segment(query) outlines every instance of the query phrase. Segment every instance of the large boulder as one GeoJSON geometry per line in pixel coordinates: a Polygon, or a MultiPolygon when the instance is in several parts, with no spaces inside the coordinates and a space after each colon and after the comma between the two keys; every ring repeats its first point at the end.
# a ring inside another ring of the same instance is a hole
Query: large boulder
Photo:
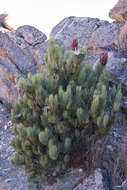
{"type": "Polygon", "coordinates": [[[10,32],[4,33],[0,32],[0,87],[1,85],[0,94],[0,99],[4,102],[8,104],[13,105],[14,103],[18,98],[20,93],[19,92],[18,84],[19,78],[24,77],[22,78],[27,78],[28,71],[34,74],[40,70],[41,64],[43,64],[43,55],[46,50],[45,46],[42,44],[48,44],[44,42],[47,40],[47,36],[37,29],[31,26],[21,26],[23,27],[19,27],[17,30],[10,32]]]}
{"type": "Polygon", "coordinates": [[[85,62],[86,63],[94,63],[99,58],[100,54],[100,52],[98,48],[100,46],[106,45],[112,42],[114,42],[117,44],[119,34],[120,34],[121,29],[124,24],[119,23],[117,22],[109,23],[108,21],[100,20],[96,18],[73,17],[69,17],[64,19],[53,28],[51,32],[50,36],[56,38],[54,39],[59,39],[63,42],[66,47],[69,47],[73,39],[77,39],[80,47],[85,46],[87,49],[87,56],[85,62]]]}
{"type": "MultiPolygon", "coordinates": [[[[77,39],[80,47],[85,46],[87,49],[87,53],[86,58],[84,62],[84,64],[89,63],[95,64],[99,62],[100,52],[99,46],[103,46],[115,41],[116,44],[118,44],[118,39],[121,31],[124,25],[124,23],[116,22],[110,23],[107,21],[101,20],[94,18],[72,17],[68,17],[63,20],[54,27],[51,32],[50,36],[55,38],[56,39],[60,39],[64,44],[68,48],[71,43],[72,39],[77,39]]],[[[121,53],[119,56],[119,52],[114,53],[116,54],[111,53],[109,54],[107,68],[111,70],[113,73],[119,79],[115,81],[118,83],[121,81],[126,87],[127,83],[127,59],[121,53]]]]}
{"type": "Polygon", "coordinates": [[[111,9],[109,13],[109,17],[116,20],[116,21],[123,22],[127,21],[127,0],[118,0],[118,1],[115,6],[111,9]]]}
{"type": "Polygon", "coordinates": [[[53,28],[50,34],[50,37],[54,37],[55,39],[59,39],[63,41],[64,45],[68,47],[73,39],[78,39],[79,44],[81,47],[84,46],[88,48],[89,49],[96,49],[97,46],[104,45],[113,41],[116,42],[122,26],[122,24],[117,22],[109,23],[108,21],[102,20],[96,18],[82,17],[76,17],[72,16],[74,17],[69,17],[64,19],[53,28]]]}
{"type": "Polygon", "coordinates": [[[44,42],[45,42],[45,41],[47,38],[47,36],[42,32],[35,28],[35,27],[27,25],[23,25],[25,26],[22,26],[11,32],[9,32],[7,33],[10,38],[17,44],[22,48],[27,48],[29,46],[35,46],[44,42]]]}

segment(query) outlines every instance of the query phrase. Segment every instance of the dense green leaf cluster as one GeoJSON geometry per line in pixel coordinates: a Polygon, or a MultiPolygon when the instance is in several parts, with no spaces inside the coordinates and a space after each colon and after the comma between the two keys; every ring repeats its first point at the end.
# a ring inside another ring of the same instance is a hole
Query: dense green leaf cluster
{"type": "Polygon", "coordinates": [[[12,110],[11,114],[13,122],[17,124],[14,129],[15,133],[15,137],[12,141],[12,144],[15,149],[16,153],[11,162],[17,166],[24,166],[26,171],[29,173],[29,179],[35,182],[38,177],[41,182],[55,171],[59,173],[67,168],[74,151],[80,148],[84,151],[86,151],[89,145],[88,143],[93,136],[100,138],[102,135],[106,135],[111,125],[115,120],[119,109],[121,97],[121,90],[120,86],[111,88],[108,83],[110,72],[105,70],[104,66],[98,63],[94,71],[91,65],[87,64],[83,67],[82,62],[86,52],[76,53],[73,51],[66,51],[63,47],[59,47],[56,45],[54,40],[50,40],[49,49],[49,54],[45,56],[45,66],[43,66],[40,74],[33,75],[29,73],[28,76],[28,80],[20,79],[19,85],[24,95],[17,102],[12,110]]]}

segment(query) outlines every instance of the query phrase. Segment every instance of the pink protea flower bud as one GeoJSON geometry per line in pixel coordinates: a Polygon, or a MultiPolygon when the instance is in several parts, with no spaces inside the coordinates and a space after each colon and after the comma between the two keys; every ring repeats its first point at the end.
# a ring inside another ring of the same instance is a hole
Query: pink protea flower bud
{"type": "Polygon", "coordinates": [[[75,50],[78,49],[78,40],[77,39],[73,39],[72,42],[71,46],[70,47],[71,50],[75,50]]]}
{"type": "Polygon", "coordinates": [[[100,62],[102,65],[106,65],[107,63],[108,57],[108,53],[106,52],[102,52],[100,56],[100,62]]]}

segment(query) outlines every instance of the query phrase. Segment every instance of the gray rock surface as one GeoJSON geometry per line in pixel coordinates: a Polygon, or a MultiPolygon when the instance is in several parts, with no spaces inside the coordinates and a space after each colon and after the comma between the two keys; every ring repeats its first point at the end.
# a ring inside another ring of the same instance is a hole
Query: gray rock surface
{"type": "Polygon", "coordinates": [[[44,51],[43,43],[47,39],[46,35],[41,32],[37,29],[31,26],[23,26],[21,27],[20,27],[15,31],[4,33],[0,32],[0,86],[2,87],[0,90],[0,98],[4,100],[9,104],[13,105],[16,99],[17,100],[18,99],[20,92],[19,94],[18,82],[21,77],[26,78],[29,71],[33,74],[36,73],[40,71],[41,64],[43,63],[43,56],[45,49],[44,51]]]}
{"type": "MultiPolygon", "coordinates": [[[[11,32],[4,33],[0,33],[0,72],[1,70],[0,79],[0,83],[3,87],[0,94],[0,98],[5,99],[8,103],[13,104],[19,96],[18,81],[20,77],[26,78],[28,72],[36,73],[40,71],[41,66],[44,62],[43,57],[44,53],[46,53],[48,48],[48,41],[46,41],[46,35],[41,32],[37,29],[30,26],[27,25],[20,27],[16,30],[11,32]],[[14,80],[12,82],[10,78],[14,80]]],[[[117,22],[109,23],[108,21],[100,20],[95,18],[73,17],[69,17],[64,19],[59,23],[52,30],[50,36],[55,38],[59,44],[64,44],[67,48],[70,46],[72,39],[77,38],[79,43],[79,47],[85,46],[87,49],[87,55],[85,59],[84,64],[89,63],[96,63],[100,55],[100,50],[99,52],[98,46],[106,45],[110,42],[117,42],[118,37],[123,24],[117,22]]],[[[110,65],[115,65],[113,71],[114,69],[116,75],[120,78],[122,78],[122,82],[126,82],[126,61],[121,58],[113,57],[113,59],[110,55],[109,68],[111,68],[110,65]]]]}
{"type": "Polygon", "coordinates": [[[109,13],[109,17],[116,20],[120,22],[124,22],[127,21],[127,0],[118,0],[118,1],[115,6],[111,9],[109,13]]]}
{"type": "MultiPolygon", "coordinates": [[[[51,32],[50,36],[60,40],[64,43],[65,47],[69,47],[73,39],[77,39],[79,43],[79,47],[85,46],[87,49],[87,53],[86,57],[84,61],[84,65],[88,63],[90,63],[94,66],[99,63],[100,54],[102,51],[97,47],[106,45],[112,42],[115,42],[118,46],[118,41],[120,33],[124,25],[124,23],[113,21],[115,22],[109,23],[108,21],[100,20],[96,18],[92,18],[86,17],[88,18],[80,17],[69,17],[64,19],[53,28],[51,32]]],[[[116,84],[122,83],[122,90],[125,96],[127,96],[127,59],[124,55],[119,52],[114,52],[116,53],[109,53],[108,58],[108,64],[107,62],[106,68],[111,70],[113,74],[113,78],[110,79],[111,83],[116,84]]],[[[126,110],[126,106],[124,102],[123,103],[122,108],[126,110]]]]}
{"type": "Polygon", "coordinates": [[[31,57],[30,56],[28,57],[23,50],[24,49],[22,49],[15,43],[10,39],[6,33],[0,33],[0,45],[1,53],[6,53],[6,57],[11,60],[11,62],[17,66],[20,70],[20,72],[24,73],[25,74],[29,71],[33,73],[35,73],[35,64],[31,57]],[[7,56],[8,54],[8,58],[7,56]]]}
{"type": "Polygon", "coordinates": [[[37,188],[33,185],[29,184],[22,170],[19,170],[12,165],[9,161],[4,159],[1,156],[0,159],[0,190],[23,190],[21,189],[28,190],[37,190],[37,188]]]}
{"type": "MultiPolygon", "coordinates": [[[[33,185],[28,182],[26,177],[23,171],[20,169],[15,168],[9,161],[4,159],[1,156],[0,159],[0,190],[35,190],[39,189],[36,186],[37,185],[33,185]]],[[[75,182],[82,177],[83,173],[78,169],[77,170],[75,169],[65,174],[62,178],[58,178],[57,181],[50,185],[42,185],[44,186],[40,188],[40,190],[70,190],[74,183],[75,182]]],[[[84,179],[83,183],[77,185],[73,190],[94,190],[92,189],[99,190],[106,190],[106,188],[104,186],[103,178],[102,173],[100,169],[96,169],[94,173],[85,179],[84,179]]]]}
{"type": "Polygon", "coordinates": [[[93,49],[97,47],[98,46],[104,45],[114,41],[115,42],[116,42],[120,31],[123,24],[117,22],[109,23],[108,21],[102,20],[96,18],[82,17],[76,17],[72,16],[74,17],[69,17],[64,19],[53,28],[50,34],[50,36],[56,38],[54,39],[59,39],[63,42],[65,46],[69,47],[73,39],[77,39],[79,43],[79,46],[85,46],[86,48],[93,49]]]}
{"type": "MultiPolygon", "coordinates": [[[[52,36],[56,39],[60,39],[64,44],[67,48],[70,45],[73,39],[77,39],[79,43],[79,47],[85,46],[87,49],[87,53],[86,58],[84,62],[84,64],[88,63],[92,63],[93,64],[97,61],[100,56],[101,50],[97,47],[101,46],[106,45],[112,42],[118,43],[118,38],[121,30],[124,24],[116,22],[110,23],[108,21],[100,20],[95,18],[73,17],[68,17],[63,20],[54,27],[51,32],[50,36],[52,36]]],[[[116,75],[118,70],[123,69],[123,64],[124,66],[127,61],[125,58],[116,54],[113,54],[109,56],[107,67],[113,71],[116,75]]]]}
{"type": "Polygon", "coordinates": [[[97,169],[92,173],[94,174],[92,174],[88,177],[73,190],[82,190],[80,189],[85,190],[94,190],[92,189],[97,190],[105,190],[108,188],[106,187],[105,186],[104,181],[101,169],[97,168],[99,169],[97,169]]]}
{"type": "Polygon", "coordinates": [[[29,45],[32,46],[37,46],[35,45],[40,44],[44,42],[46,42],[44,41],[48,38],[47,37],[45,34],[34,27],[27,25],[23,25],[25,26],[22,26],[18,28],[17,29],[17,30],[10,32],[7,33],[10,38],[17,44],[21,47],[24,48],[28,47],[29,45]]]}

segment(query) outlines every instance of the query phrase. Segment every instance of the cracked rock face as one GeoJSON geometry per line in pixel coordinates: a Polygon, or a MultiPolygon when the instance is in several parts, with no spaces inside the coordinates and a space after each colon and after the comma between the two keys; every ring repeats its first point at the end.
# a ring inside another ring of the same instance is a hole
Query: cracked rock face
{"type": "Polygon", "coordinates": [[[25,41],[30,45],[34,46],[38,44],[43,43],[47,38],[47,37],[44,33],[33,27],[28,25],[24,25],[26,26],[22,26],[17,29],[17,31],[19,34],[24,40],[25,41]]]}
{"type": "Polygon", "coordinates": [[[100,20],[96,18],[82,17],[69,17],[64,19],[53,28],[50,34],[50,36],[55,38],[56,39],[60,39],[64,44],[67,48],[71,43],[73,38],[74,39],[78,39],[79,45],[80,47],[84,46],[90,49],[96,49],[97,46],[104,45],[109,43],[113,41],[117,41],[117,38],[120,32],[120,28],[123,27],[118,23],[109,23],[108,21],[100,20]]]}
{"type": "Polygon", "coordinates": [[[28,45],[33,46],[37,46],[35,45],[40,44],[44,42],[47,38],[47,36],[45,34],[34,27],[27,25],[25,25],[20,27],[16,30],[8,33],[8,34],[10,38],[22,47],[24,48],[30,46],[28,45]]]}

